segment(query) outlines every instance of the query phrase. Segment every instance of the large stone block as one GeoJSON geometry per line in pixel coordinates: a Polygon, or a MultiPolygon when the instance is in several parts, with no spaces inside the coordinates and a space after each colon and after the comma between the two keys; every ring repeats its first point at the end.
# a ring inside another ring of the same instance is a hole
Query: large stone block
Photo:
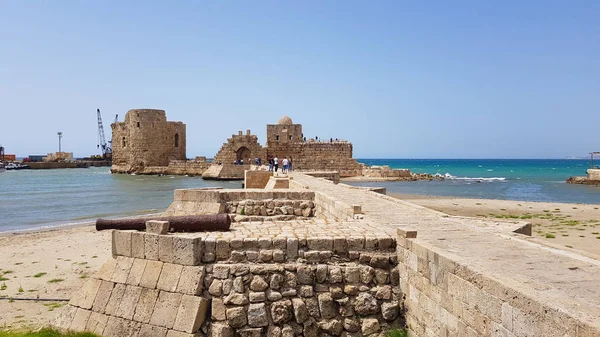
{"type": "Polygon", "coordinates": [[[208,311],[208,301],[204,298],[196,296],[182,295],[181,301],[174,324],[173,329],[189,333],[196,333],[207,317],[208,311]]]}
{"type": "Polygon", "coordinates": [[[105,312],[107,315],[116,316],[122,299],[126,289],[126,284],[116,283],[111,293],[110,297],[106,306],[105,312]]]}
{"type": "Polygon", "coordinates": [[[116,259],[111,257],[101,266],[99,270],[93,277],[93,278],[102,279],[100,280],[110,281],[111,279],[117,264],[117,260],[116,259]]]}
{"type": "Polygon", "coordinates": [[[107,323],[103,333],[103,337],[136,337],[141,327],[140,323],[123,319],[118,317],[110,316],[107,323]]]}
{"type": "Polygon", "coordinates": [[[116,257],[117,263],[113,274],[110,281],[117,283],[126,283],[130,271],[134,261],[134,259],[129,257],[120,256],[116,257]]]}
{"type": "Polygon", "coordinates": [[[92,306],[92,310],[99,313],[104,314],[107,304],[109,300],[115,284],[112,282],[105,281],[101,281],[101,283],[92,306]]]}
{"type": "Polygon", "coordinates": [[[157,283],[159,279],[163,266],[164,262],[154,261],[148,261],[144,270],[144,272],[140,281],[140,286],[152,289],[156,288],[157,283]]]}
{"type": "Polygon", "coordinates": [[[83,308],[78,308],[71,324],[70,329],[70,330],[75,331],[85,331],[91,312],[90,310],[82,309],[83,308]]]}
{"type": "Polygon", "coordinates": [[[144,260],[142,256],[142,259],[134,259],[134,261],[130,270],[126,283],[130,285],[137,286],[138,286],[142,278],[144,270],[146,266],[148,260],[144,260]]]}
{"type": "Polygon", "coordinates": [[[130,231],[112,230],[112,252],[113,256],[124,256],[131,257],[131,252],[132,232],[130,231]]]}
{"type": "Polygon", "coordinates": [[[161,237],[157,234],[146,233],[145,235],[144,233],[144,251],[145,259],[150,260],[159,260],[159,237],[161,237]]]}
{"type": "Polygon", "coordinates": [[[182,294],[161,291],[158,298],[152,315],[150,320],[150,324],[165,327],[172,330],[180,304],[182,296],[182,294]]]}
{"type": "Polygon", "coordinates": [[[59,329],[66,330],[70,329],[73,320],[79,308],[68,304],[62,308],[59,314],[54,321],[53,325],[59,329]]]}
{"type": "Polygon", "coordinates": [[[147,324],[142,324],[141,328],[137,337],[166,337],[167,333],[168,330],[166,328],[162,327],[155,326],[147,324]]]}
{"type": "Polygon", "coordinates": [[[171,292],[175,292],[177,288],[178,284],[183,268],[183,266],[181,265],[169,263],[164,263],[157,285],[158,289],[167,291],[171,292]]]}
{"type": "Polygon", "coordinates": [[[87,324],[85,330],[86,331],[99,335],[102,335],[108,321],[109,316],[104,315],[100,313],[92,311],[91,313],[87,324]]]}
{"type": "Polygon", "coordinates": [[[204,266],[184,266],[182,270],[180,278],[177,287],[177,292],[190,295],[200,295],[203,289],[203,283],[205,272],[204,266]]]}
{"type": "Polygon", "coordinates": [[[248,310],[248,325],[252,327],[264,327],[269,325],[269,321],[265,303],[256,303],[254,304],[250,304],[248,310]]]}
{"type": "Polygon", "coordinates": [[[138,303],[142,288],[137,286],[127,285],[126,289],[124,293],[123,298],[121,302],[117,311],[117,316],[121,317],[128,320],[132,320],[135,312],[137,303],[138,303]]]}
{"type": "Polygon", "coordinates": [[[153,220],[148,220],[150,221],[146,221],[146,232],[149,233],[164,235],[168,233],[169,231],[169,222],[167,221],[153,220]]]}
{"type": "Polygon", "coordinates": [[[174,254],[174,244],[173,236],[167,235],[160,235],[158,240],[159,244],[159,260],[163,262],[169,263],[173,263],[175,259],[174,254]]]}
{"type": "Polygon", "coordinates": [[[203,253],[203,241],[198,238],[192,238],[175,236],[173,239],[173,248],[174,256],[173,263],[183,265],[190,266],[194,266],[200,264],[203,253]]]}
{"type": "Polygon", "coordinates": [[[141,232],[132,232],[131,235],[131,257],[142,259],[146,258],[145,257],[145,240],[144,238],[145,234],[141,232]]]}
{"type": "Polygon", "coordinates": [[[135,313],[133,317],[134,320],[140,322],[145,323],[149,323],[154,310],[155,304],[159,294],[159,290],[154,289],[142,288],[139,299],[136,306],[135,313]]]}
{"type": "Polygon", "coordinates": [[[94,303],[96,296],[101,284],[103,281],[96,279],[90,279],[85,282],[83,287],[78,291],[75,294],[70,300],[69,304],[75,306],[85,309],[91,309],[94,303]]]}

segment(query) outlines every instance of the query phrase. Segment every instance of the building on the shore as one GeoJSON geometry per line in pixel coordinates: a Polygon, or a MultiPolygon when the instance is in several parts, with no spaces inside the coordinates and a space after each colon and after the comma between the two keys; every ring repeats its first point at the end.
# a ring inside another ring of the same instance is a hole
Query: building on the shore
{"type": "Polygon", "coordinates": [[[256,159],[260,159],[262,164],[266,164],[270,158],[278,158],[280,163],[286,158],[292,161],[293,170],[308,171],[339,171],[341,177],[345,177],[361,175],[362,169],[359,163],[352,157],[353,147],[351,142],[331,138],[326,140],[308,138],[304,137],[302,124],[294,124],[290,117],[284,116],[275,124],[267,124],[267,142],[266,147],[262,147],[257,140],[257,136],[251,134],[249,129],[244,135],[241,131],[227,140],[216,155],[213,162],[213,167],[202,176],[206,178],[225,179],[243,178],[244,165],[238,166],[238,170],[229,166],[236,162],[243,161],[244,164],[254,164],[256,159]]]}
{"type": "Polygon", "coordinates": [[[186,124],[179,122],[167,121],[165,110],[149,109],[135,109],[128,111],[123,122],[112,123],[112,144],[113,148],[112,161],[112,171],[118,173],[127,173],[143,171],[147,167],[168,167],[171,160],[186,160],[186,124]]]}

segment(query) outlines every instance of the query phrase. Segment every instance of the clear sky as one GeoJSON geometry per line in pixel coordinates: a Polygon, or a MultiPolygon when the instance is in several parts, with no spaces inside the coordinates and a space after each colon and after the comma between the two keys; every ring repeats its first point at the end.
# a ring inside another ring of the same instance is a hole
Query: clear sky
{"type": "Polygon", "coordinates": [[[340,138],[352,141],[356,158],[557,158],[586,155],[589,151],[600,151],[600,1],[310,1],[36,1],[0,0],[0,142],[8,152],[23,156],[58,151],[56,131],[63,131],[63,149],[79,156],[98,154],[96,108],[101,109],[107,134],[117,112],[121,121],[129,108],[154,108],[166,110],[168,119],[187,123],[187,157],[202,155],[212,158],[226,139],[239,130],[251,129],[264,146],[267,124],[275,124],[282,115],[289,115],[309,137],[340,138]]]}

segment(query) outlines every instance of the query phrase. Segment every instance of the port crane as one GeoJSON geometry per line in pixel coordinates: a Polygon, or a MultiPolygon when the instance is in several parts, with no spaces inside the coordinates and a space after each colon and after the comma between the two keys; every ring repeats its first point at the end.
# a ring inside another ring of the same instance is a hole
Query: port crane
{"type": "MultiPolygon", "coordinates": [[[[98,143],[97,148],[101,148],[103,159],[112,159],[112,141],[106,141],[103,124],[100,109],[97,109],[98,129],[98,143]]],[[[114,121],[116,122],[118,119],[118,114],[114,121]]]]}

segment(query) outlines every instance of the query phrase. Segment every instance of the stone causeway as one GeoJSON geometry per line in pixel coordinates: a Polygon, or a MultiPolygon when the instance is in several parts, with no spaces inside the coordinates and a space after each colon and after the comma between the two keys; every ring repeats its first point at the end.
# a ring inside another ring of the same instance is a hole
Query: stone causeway
{"type": "MultiPolygon", "coordinates": [[[[170,337],[197,336],[386,336],[390,329],[406,327],[410,336],[480,336],[501,337],[562,336],[585,337],[600,336],[600,262],[573,251],[556,248],[530,236],[531,224],[525,222],[493,221],[451,216],[390,197],[373,190],[334,183],[326,179],[295,172],[289,174],[284,189],[271,184],[269,189],[224,190],[216,189],[176,190],[174,200],[166,215],[229,213],[234,221],[228,232],[166,233],[127,231],[112,231],[113,257],[74,295],[54,324],[63,329],[94,332],[102,336],[170,337]]],[[[149,223],[149,229],[161,226],[149,223]]]]}

